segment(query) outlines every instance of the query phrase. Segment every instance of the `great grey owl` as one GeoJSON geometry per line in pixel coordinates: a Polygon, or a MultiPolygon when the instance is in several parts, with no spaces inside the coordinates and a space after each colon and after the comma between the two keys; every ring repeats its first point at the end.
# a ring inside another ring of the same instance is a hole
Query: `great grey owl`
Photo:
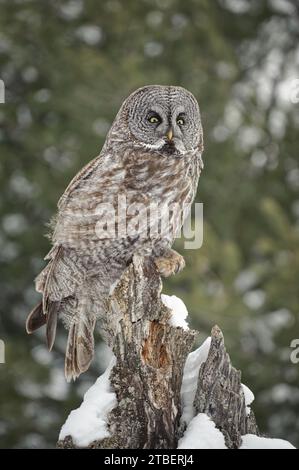
{"type": "Polygon", "coordinates": [[[65,372],[67,380],[74,379],[89,367],[94,351],[94,330],[97,319],[105,315],[105,302],[135,253],[152,259],[161,275],[166,276],[176,273],[185,266],[183,257],[171,249],[176,234],[180,229],[194,198],[202,166],[203,137],[199,106],[193,95],[182,87],[152,85],[138,89],[124,101],[111,127],[100,155],[90,162],[75,176],[58,202],[58,212],[53,225],[52,248],[45,258],[49,262],[36,279],[36,290],[42,294],[42,300],[29,314],[26,325],[28,334],[46,323],[47,344],[51,351],[54,342],[58,316],[62,319],[69,330],[65,361],[65,372]],[[114,233],[106,228],[113,219],[116,225],[114,233]],[[140,211],[137,226],[133,216],[140,211]],[[125,207],[118,204],[120,200],[126,203],[125,207]],[[106,227],[100,226],[104,219],[106,227]],[[173,207],[167,213],[167,207],[173,207]]]}

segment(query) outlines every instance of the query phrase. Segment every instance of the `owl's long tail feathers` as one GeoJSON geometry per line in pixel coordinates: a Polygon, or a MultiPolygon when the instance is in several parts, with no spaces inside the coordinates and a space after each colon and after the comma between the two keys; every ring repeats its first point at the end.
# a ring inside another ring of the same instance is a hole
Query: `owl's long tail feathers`
{"type": "Polygon", "coordinates": [[[49,351],[51,351],[53,347],[56,335],[57,323],[58,315],[61,303],[60,301],[52,301],[54,302],[49,302],[49,304],[47,307],[47,314],[46,312],[47,320],[46,335],[47,339],[47,343],[49,351]]]}
{"type": "Polygon", "coordinates": [[[94,355],[94,331],[96,320],[95,316],[90,313],[86,299],[81,299],[78,306],[78,315],[75,320],[70,326],[65,357],[65,376],[68,382],[72,379],[75,380],[80,374],[88,369],[94,355]]]}
{"type": "Polygon", "coordinates": [[[55,340],[58,316],[59,315],[71,317],[75,320],[67,323],[70,327],[66,356],[66,365],[65,369],[67,379],[75,378],[88,368],[93,356],[94,343],[93,334],[95,323],[95,319],[91,312],[84,295],[76,301],[74,295],[81,291],[80,288],[83,284],[84,275],[84,271],[81,267],[75,252],[71,250],[67,250],[61,246],[54,246],[45,259],[49,260],[48,264],[36,279],[36,290],[43,294],[43,299],[30,313],[26,322],[26,330],[30,334],[37,329],[46,324],[46,334],[48,347],[51,351],[55,340]]]}
{"type": "Polygon", "coordinates": [[[26,330],[28,334],[30,334],[45,324],[46,324],[47,320],[46,314],[45,316],[43,312],[42,300],[40,303],[35,306],[29,314],[26,321],[26,330]]]}
{"type": "MultiPolygon", "coordinates": [[[[79,303],[74,322],[70,326],[65,357],[65,375],[68,382],[75,379],[82,373],[86,371],[89,367],[94,355],[94,331],[96,320],[95,315],[90,315],[86,303],[83,298],[79,303]]],[[[44,314],[42,301],[30,312],[26,322],[26,330],[29,335],[45,324],[47,325],[46,330],[47,341],[49,350],[51,350],[55,341],[58,313],[64,310],[63,303],[56,301],[48,303],[48,313],[44,314]]]]}
{"type": "Polygon", "coordinates": [[[57,319],[62,297],[58,283],[64,271],[60,268],[63,261],[63,250],[61,246],[57,246],[52,248],[52,249],[45,259],[50,259],[49,263],[36,279],[36,290],[44,295],[43,296],[42,300],[30,313],[26,322],[26,329],[29,334],[45,324],[47,325],[46,330],[47,342],[49,350],[51,350],[55,340],[57,324],[57,319]]]}
{"type": "Polygon", "coordinates": [[[49,350],[51,350],[53,346],[55,338],[56,332],[57,321],[57,317],[59,310],[60,305],[60,301],[49,302],[48,313],[45,314],[43,308],[43,302],[38,303],[29,314],[26,321],[26,330],[29,335],[45,324],[47,324],[47,331],[46,329],[47,341],[49,350]]]}
{"type": "Polygon", "coordinates": [[[86,262],[75,250],[57,245],[53,247],[45,259],[49,260],[48,264],[36,279],[36,290],[42,294],[43,299],[29,314],[26,324],[27,333],[31,333],[46,323],[46,333],[48,347],[51,351],[55,340],[58,316],[62,319],[65,325],[69,330],[65,360],[65,374],[68,381],[75,379],[83,372],[87,370],[93,358],[94,352],[94,331],[96,319],[103,321],[106,317],[106,301],[110,292],[110,288],[119,278],[125,268],[125,264],[118,261],[109,264],[109,273],[106,265],[99,262],[96,256],[90,260],[89,264],[93,267],[93,271],[86,269],[86,262]]]}

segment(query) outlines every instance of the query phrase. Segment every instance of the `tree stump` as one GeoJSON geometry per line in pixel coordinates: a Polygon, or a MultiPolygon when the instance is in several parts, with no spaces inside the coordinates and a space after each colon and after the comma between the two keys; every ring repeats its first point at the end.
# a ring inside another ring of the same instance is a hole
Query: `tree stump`
{"type": "MultiPolygon", "coordinates": [[[[172,326],[170,320],[172,313],[170,309],[164,305],[161,299],[162,281],[153,264],[136,255],[110,297],[108,308],[109,312],[102,325],[105,340],[112,349],[117,361],[110,374],[110,384],[116,395],[117,404],[109,413],[107,419],[107,429],[110,436],[101,440],[92,442],[87,446],[92,448],[155,449],[175,449],[185,428],[180,421],[182,411],[181,398],[181,388],[185,362],[188,355],[191,351],[196,333],[194,330],[172,326]]],[[[229,357],[225,350],[223,336],[219,328],[215,326],[212,330],[211,345],[207,359],[200,367],[197,382],[197,387],[193,404],[196,413],[206,413],[224,434],[226,445],[231,448],[239,447],[242,435],[248,432],[258,434],[253,414],[248,415],[240,379],[242,374],[231,366],[229,357]]],[[[59,448],[76,448],[71,436],[67,436],[57,444],[59,448]]]]}

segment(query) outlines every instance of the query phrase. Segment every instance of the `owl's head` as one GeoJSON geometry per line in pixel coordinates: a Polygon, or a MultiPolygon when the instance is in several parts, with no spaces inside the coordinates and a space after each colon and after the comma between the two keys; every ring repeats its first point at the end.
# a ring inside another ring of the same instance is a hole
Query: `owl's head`
{"type": "Polygon", "coordinates": [[[193,150],[197,150],[202,151],[202,130],[200,114],[198,103],[193,94],[181,87],[152,85],[138,89],[127,98],[122,106],[121,113],[131,140],[135,145],[158,151],[163,154],[169,155],[173,154],[182,155],[193,150]]]}

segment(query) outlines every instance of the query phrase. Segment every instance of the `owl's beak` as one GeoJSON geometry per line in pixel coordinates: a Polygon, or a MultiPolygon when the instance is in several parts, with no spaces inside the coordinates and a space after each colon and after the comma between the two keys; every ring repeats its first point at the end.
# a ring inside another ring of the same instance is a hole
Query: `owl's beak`
{"type": "Polygon", "coordinates": [[[169,129],[166,134],[168,141],[171,141],[173,137],[173,132],[172,128],[169,128],[169,129]]]}

